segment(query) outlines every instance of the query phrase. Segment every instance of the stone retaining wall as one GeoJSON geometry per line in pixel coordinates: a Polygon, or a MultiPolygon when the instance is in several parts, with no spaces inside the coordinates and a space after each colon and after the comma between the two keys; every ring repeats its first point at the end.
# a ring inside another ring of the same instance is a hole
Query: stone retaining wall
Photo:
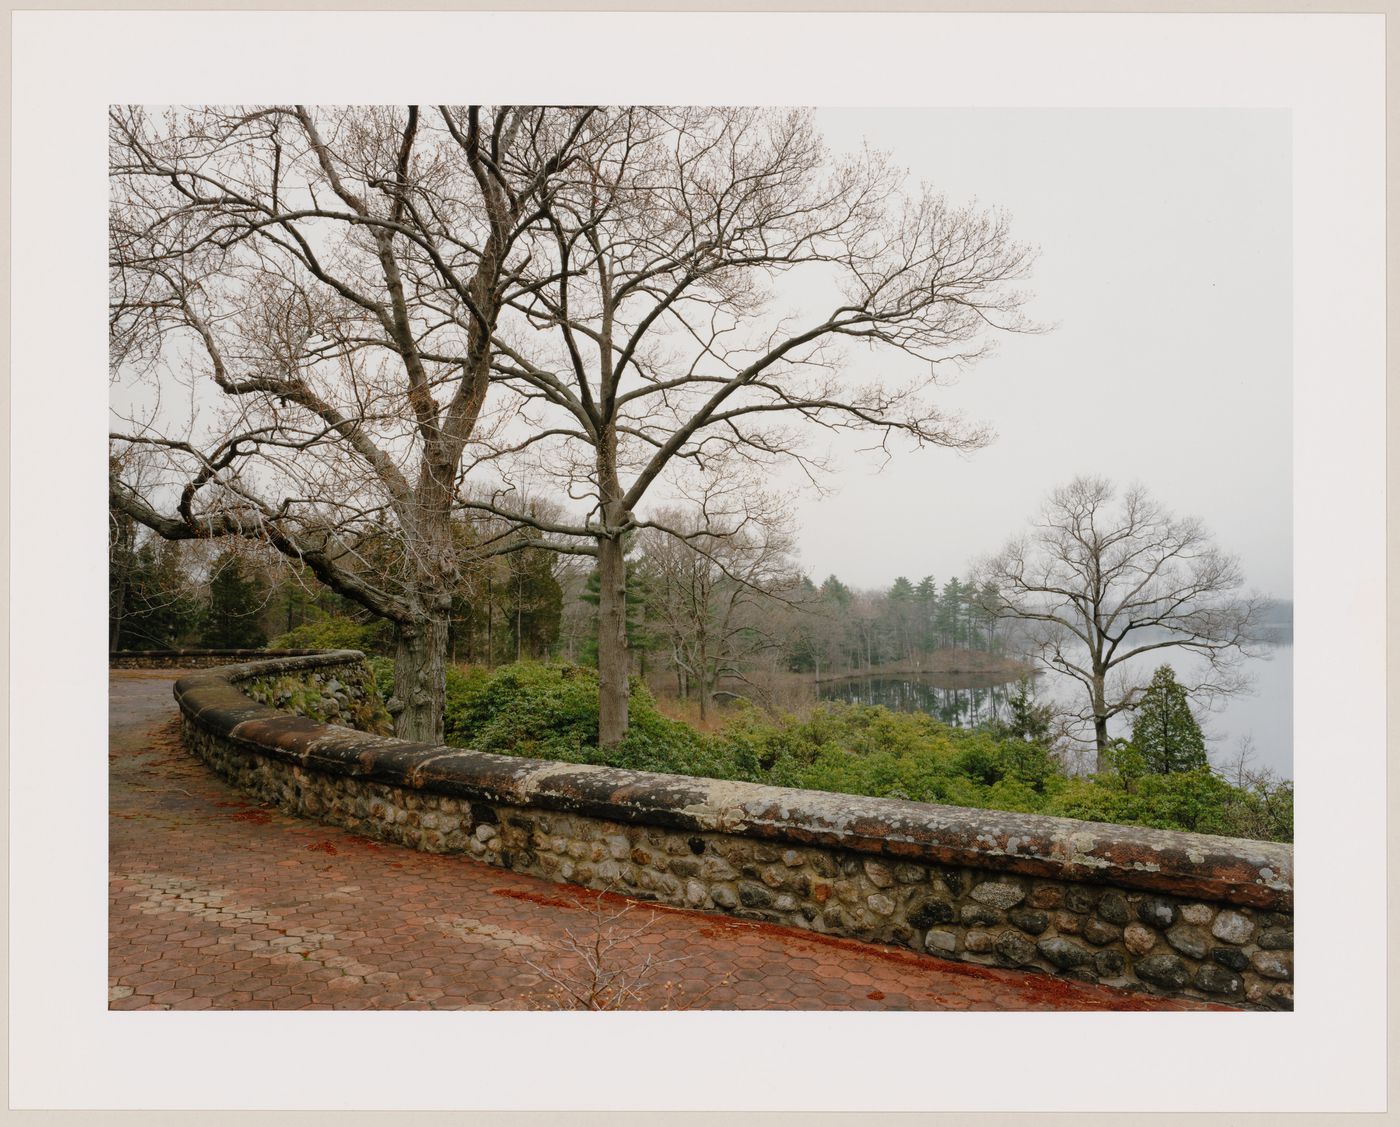
{"type": "Polygon", "coordinates": [[[163,668],[202,668],[281,657],[317,655],[325,651],[296,649],[280,650],[236,649],[165,649],[167,650],[113,651],[109,653],[109,668],[122,669],[163,668]]]}
{"type": "Polygon", "coordinates": [[[294,707],[311,701],[320,719],[361,721],[378,715],[361,654],[342,652],[226,667],[181,678],[176,687],[188,743],[197,754],[236,786],[286,810],[426,851],[461,853],[520,872],[676,905],[903,946],[966,962],[1037,969],[1082,981],[1269,1009],[1292,1008],[1292,847],[1279,844],[543,761],[402,741],[272,709],[272,701],[294,707]]]}
{"type": "Polygon", "coordinates": [[[373,735],[386,736],[393,734],[392,719],[379,695],[370,671],[362,655],[353,651],[345,651],[333,658],[314,651],[283,661],[260,663],[252,674],[235,674],[230,678],[247,697],[274,709],[291,712],[324,724],[334,724],[373,735]]]}

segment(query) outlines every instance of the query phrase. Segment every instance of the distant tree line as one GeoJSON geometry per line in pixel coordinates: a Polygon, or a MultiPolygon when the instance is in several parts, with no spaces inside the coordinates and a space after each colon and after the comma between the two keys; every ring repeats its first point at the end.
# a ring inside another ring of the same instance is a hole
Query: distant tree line
{"type": "MultiPolygon", "coordinates": [[[[886,589],[860,590],[831,574],[818,585],[798,571],[790,553],[792,536],[780,522],[720,535],[697,514],[677,509],[665,512],[666,528],[641,529],[629,540],[625,624],[633,674],[661,676],[681,700],[695,700],[704,716],[717,697],[736,694],[756,669],[830,676],[902,663],[917,664],[926,654],[945,649],[1000,651],[1009,631],[981,608],[970,581],[898,578],[886,589]]],[[[209,542],[162,540],[116,510],[112,513],[110,648],[347,646],[392,653],[392,633],[386,623],[277,555],[246,544],[213,552],[209,542]]],[[[555,658],[597,666],[599,573],[588,561],[531,546],[465,563],[451,596],[447,653],[452,663],[493,666],[523,659],[555,658]]],[[[467,541],[473,533],[464,523],[458,534],[467,541]]]]}
{"type": "Polygon", "coordinates": [[[870,670],[886,664],[915,662],[921,656],[942,649],[1000,651],[1005,631],[999,632],[997,619],[983,610],[970,581],[953,577],[940,586],[932,576],[926,576],[916,584],[903,576],[897,577],[887,590],[863,591],[853,589],[831,574],[818,586],[802,579],[802,605],[810,620],[801,624],[798,642],[791,652],[790,668],[798,671],[829,672],[870,670]]]}

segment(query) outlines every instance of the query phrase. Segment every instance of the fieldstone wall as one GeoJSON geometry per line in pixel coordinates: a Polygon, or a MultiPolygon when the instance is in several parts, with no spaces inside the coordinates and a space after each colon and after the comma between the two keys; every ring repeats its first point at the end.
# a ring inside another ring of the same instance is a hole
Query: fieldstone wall
{"type": "Polygon", "coordinates": [[[392,719],[378,693],[371,673],[361,654],[350,652],[334,660],[313,652],[296,660],[280,662],[277,669],[234,676],[231,681],[253,700],[275,709],[292,712],[324,724],[340,725],[370,734],[386,736],[393,732],[392,719]]]}
{"type": "Polygon", "coordinates": [[[202,668],[291,656],[313,656],[325,651],[292,649],[286,650],[219,649],[166,649],[168,650],[115,651],[109,652],[109,669],[202,668]]]}
{"type": "MultiPolygon", "coordinates": [[[[967,962],[1034,969],[1088,982],[1268,1009],[1292,1008],[1292,848],[1285,845],[523,759],[393,740],[275,712],[251,699],[340,703],[330,683],[372,688],[359,654],[342,653],[221,669],[183,679],[176,686],[190,748],[236,786],[290,811],[426,851],[465,854],[509,869],[665,903],[897,945],[967,962]]],[[[349,693],[341,717],[357,715],[349,693]]]]}

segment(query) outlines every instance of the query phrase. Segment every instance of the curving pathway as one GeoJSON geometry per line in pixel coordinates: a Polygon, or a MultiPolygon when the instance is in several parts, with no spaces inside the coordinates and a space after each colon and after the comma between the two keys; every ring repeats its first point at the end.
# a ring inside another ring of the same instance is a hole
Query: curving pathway
{"type": "Polygon", "coordinates": [[[182,747],[171,688],[179,670],[111,671],[109,727],[110,819],[109,1005],[110,1009],[549,1009],[572,1004],[599,985],[624,988],[629,1009],[1064,1010],[1224,1009],[1196,1003],[1148,997],[1028,973],[955,963],[896,949],[757,923],[643,904],[512,873],[464,858],[432,855],[376,842],[259,806],[224,783],[182,747]]]}

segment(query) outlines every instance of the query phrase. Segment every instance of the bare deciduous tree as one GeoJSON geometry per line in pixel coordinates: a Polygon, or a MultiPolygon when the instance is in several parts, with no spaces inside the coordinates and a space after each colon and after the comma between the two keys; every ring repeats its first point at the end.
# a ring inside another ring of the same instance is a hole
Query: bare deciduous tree
{"type": "Polygon", "coordinates": [[[937,381],[938,364],[966,364],[985,351],[989,329],[1026,330],[1018,283],[1032,256],[1011,240],[1004,215],[950,205],[927,188],[906,194],[899,175],[876,153],[836,161],[824,150],[809,112],[736,108],[633,108],[609,109],[578,147],[580,156],[538,206],[552,238],[532,242],[535,285],[507,302],[523,318],[498,331],[494,370],[518,393],[525,432],[500,444],[496,465],[511,466],[489,511],[515,518],[509,473],[525,474],[518,459],[531,454],[536,473],[565,477],[582,510],[574,518],[536,527],[592,542],[601,578],[599,610],[600,743],[613,744],[626,733],[629,660],[626,637],[624,543],[656,482],[725,457],[765,465],[790,457],[811,472],[821,464],[804,450],[796,425],[872,432],[877,450],[901,434],[915,443],[972,449],[987,436],[935,410],[925,394],[937,381]],[[863,345],[909,365],[905,378],[855,379],[843,365],[852,347],[863,345]],[[795,284],[806,287],[803,316],[776,308],[795,284]]]}
{"type": "Polygon", "coordinates": [[[1030,533],[1010,542],[998,555],[981,561],[977,570],[979,606],[990,615],[1021,621],[1045,663],[1082,684],[1088,702],[1078,717],[1093,728],[1098,770],[1103,770],[1111,719],[1136,705],[1151,677],[1150,667],[1132,675],[1125,664],[1142,654],[1171,647],[1204,657],[1204,671],[1187,687],[1196,698],[1234,692],[1246,686],[1238,665],[1251,648],[1267,599],[1239,593],[1244,581],[1236,559],[1217,549],[1199,519],[1176,517],[1134,484],[1115,506],[1116,488],[1104,478],[1080,477],[1052,491],[1030,533]]]}
{"type": "MultiPolygon", "coordinates": [[[[110,115],[112,314],[116,466],[125,450],[143,447],[160,465],[141,482],[113,473],[113,507],[171,540],[237,536],[259,539],[308,566],[324,584],[395,624],[395,693],[390,705],[400,737],[441,740],[448,618],[461,555],[451,533],[465,450],[482,421],[502,317],[550,279],[538,271],[531,240],[552,239],[551,200],[575,162],[595,114],[587,109],[360,107],[276,106],[153,113],[118,106],[110,115]]],[[[474,546],[477,553],[512,550],[527,542],[519,537],[474,546]]]]}
{"type": "MultiPolygon", "coordinates": [[[[799,579],[789,554],[792,547],[790,524],[781,508],[782,500],[741,489],[736,510],[729,516],[715,513],[710,506],[659,511],[640,534],[642,555],[638,566],[644,578],[649,616],[662,628],[677,675],[680,698],[696,697],[702,723],[722,678],[742,678],[747,659],[781,644],[777,632],[770,628],[768,606],[794,589],[799,579]]],[[[704,500],[713,501],[713,489],[704,500]]]]}
{"type": "Polygon", "coordinates": [[[873,432],[879,448],[901,433],[916,443],[972,448],[986,436],[939,413],[925,398],[941,363],[967,364],[985,350],[988,328],[1025,329],[1017,283],[1030,262],[999,214],[952,206],[927,189],[906,195],[896,172],[876,153],[833,161],[804,111],[703,108],[260,107],[151,114],[121,107],[111,114],[112,362],[122,391],[113,451],[143,446],[159,455],[160,471],[140,485],[113,475],[113,506],[168,538],[253,537],[304,563],[328,586],[395,624],[397,732],[416,739],[440,738],[447,625],[461,551],[450,531],[455,508],[466,507],[535,531],[473,546],[478,555],[552,540],[558,549],[596,555],[600,574],[600,741],[613,744],[627,729],[624,539],[659,479],[730,456],[765,464],[784,457],[819,468],[782,421],[873,432]],[[567,518],[544,520],[514,504],[512,478],[530,464],[583,507],[567,518]],[[841,367],[851,347],[862,345],[914,359],[909,377],[857,380],[841,367]],[[782,277],[799,274],[821,293],[801,318],[774,310],[782,277]],[[490,501],[463,485],[499,472],[490,501]],[[487,409],[490,385],[510,388],[516,398],[487,409]],[[131,392],[153,374],[160,396],[131,392]],[[171,396],[172,377],[183,377],[189,395],[171,396]]]}

